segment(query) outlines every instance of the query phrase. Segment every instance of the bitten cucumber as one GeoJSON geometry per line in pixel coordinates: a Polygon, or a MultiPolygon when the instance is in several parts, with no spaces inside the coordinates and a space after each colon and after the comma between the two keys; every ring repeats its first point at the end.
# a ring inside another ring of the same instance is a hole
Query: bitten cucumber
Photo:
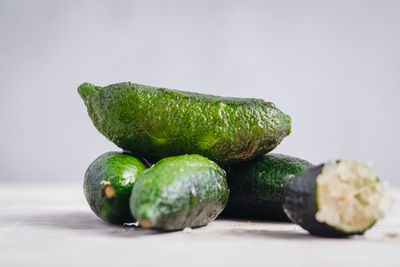
{"type": "Polygon", "coordinates": [[[390,202],[382,184],[378,179],[369,165],[349,160],[342,160],[334,162],[330,162],[309,168],[298,175],[286,181],[284,186],[283,207],[285,212],[290,219],[314,235],[330,237],[344,237],[356,234],[361,234],[374,225],[377,220],[382,217],[390,202]]]}
{"type": "Polygon", "coordinates": [[[313,166],[309,162],[301,159],[285,155],[277,154],[267,154],[247,162],[239,163],[230,165],[226,168],[228,185],[230,190],[230,197],[227,206],[220,216],[247,219],[272,220],[282,220],[287,221],[288,219],[283,211],[281,203],[283,192],[283,185],[284,179],[291,175],[296,175],[308,167],[313,166]]]}
{"type": "Polygon", "coordinates": [[[154,162],[165,157],[186,154],[200,154],[220,164],[249,160],[274,149],[291,130],[291,118],[282,112],[271,103],[260,99],[222,97],[155,87],[126,82],[102,87],[88,83],[79,86],[78,91],[87,107],[89,115],[94,125],[101,133],[118,146],[154,162]]]}
{"type": "Polygon", "coordinates": [[[212,161],[200,155],[183,155],[166,158],[161,160],[141,174],[132,191],[130,201],[130,208],[133,215],[139,222],[142,227],[151,228],[168,231],[182,229],[186,227],[197,227],[205,225],[216,218],[219,213],[224,209],[228,200],[229,191],[227,186],[225,171],[212,161]]]}
{"type": "Polygon", "coordinates": [[[85,173],[84,184],[84,193],[87,201],[91,209],[97,216],[106,221],[119,224],[133,222],[135,221],[130,212],[129,207],[129,199],[133,185],[138,177],[146,168],[145,164],[138,159],[126,153],[113,152],[109,152],[100,156],[92,162],[85,173]]]}

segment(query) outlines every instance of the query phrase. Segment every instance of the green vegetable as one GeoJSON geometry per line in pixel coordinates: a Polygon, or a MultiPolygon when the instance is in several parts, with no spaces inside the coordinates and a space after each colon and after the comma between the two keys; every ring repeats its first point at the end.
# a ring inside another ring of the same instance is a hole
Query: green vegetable
{"type": "Polygon", "coordinates": [[[283,185],[284,179],[291,175],[295,175],[313,165],[306,161],[295,157],[278,154],[267,154],[247,162],[233,164],[227,167],[227,176],[228,186],[230,190],[230,197],[226,208],[220,216],[248,219],[271,220],[288,220],[282,209],[281,201],[283,193],[283,185]]]}
{"type": "Polygon", "coordinates": [[[106,221],[119,224],[127,222],[135,222],[131,214],[129,208],[129,198],[134,183],[139,176],[147,167],[138,159],[125,153],[113,152],[108,152],[95,159],[86,172],[84,180],[84,193],[87,201],[90,207],[97,216],[106,221]]]}
{"type": "Polygon", "coordinates": [[[226,181],[226,174],[217,164],[202,156],[198,155],[183,155],[163,159],[158,162],[152,167],[143,172],[133,188],[130,200],[130,208],[133,215],[140,223],[140,225],[147,228],[149,227],[161,230],[178,230],[187,227],[197,227],[205,225],[216,218],[226,205],[229,192],[226,181]]]}
{"type": "Polygon", "coordinates": [[[272,104],[261,99],[230,98],[152,87],[128,82],[101,87],[86,83],[82,84],[78,90],[88,110],[89,115],[97,129],[110,140],[120,147],[152,161],[156,161],[165,157],[186,154],[200,154],[220,164],[249,160],[274,149],[291,130],[291,120],[289,116],[283,113],[272,104]]]}
{"type": "Polygon", "coordinates": [[[344,237],[355,234],[361,234],[374,225],[377,220],[382,217],[385,210],[388,206],[388,198],[382,185],[379,181],[370,167],[366,164],[348,160],[342,160],[335,162],[330,162],[309,168],[298,175],[285,182],[285,190],[283,198],[283,207],[285,212],[290,219],[314,235],[330,237],[344,237]]]}

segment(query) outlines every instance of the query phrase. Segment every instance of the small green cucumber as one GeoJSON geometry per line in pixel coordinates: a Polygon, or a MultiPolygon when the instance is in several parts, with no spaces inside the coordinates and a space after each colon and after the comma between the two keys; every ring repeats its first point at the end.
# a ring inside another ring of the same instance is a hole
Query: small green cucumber
{"type": "Polygon", "coordinates": [[[351,160],[340,160],[335,162],[328,162],[317,166],[311,167],[285,182],[283,199],[282,201],[284,210],[288,217],[294,222],[298,224],[313,235],[329,237],[345,237],[356,234],[362,234],[368,229],[372,227],[378,219],[382,217],[385,211],[389,207],[390,201],[382,185],[369,165],[351,160]]]}
{"type": "Polygon", "coordinates": [[[100,156],[91,163],[86,172],[84,180],[84,193],[87,201],[90,207],[95,214],[102,219],[108,222],[119,224],[133,222],[135,221],[130,212],[129,207],[129,199],[133,185],[138,177],[146,168],[143,162],[136,158],[126,153],[113,152],[109,152],[100,156]]]}
{"type": "Polygon", "coordinates": [[[280,220],[287,221],[288,219],[283,211],[281,203],[284,179],[291,175],[295,175],[313,165],[305,160],[285,155],[277,154],[267,154],[247,162],[239,163],[230,165],[226,168],[228,185],[230,192],[230,197],[226,208],[220,216],[245,219],[272,220],[280,220]]]}
{"type": "Polygon", "coordinates": [[[219,213],[224,209],[228,200],[229,191],[227,186],[225,171],[212,161],[200,155],[182,155],[162,159],[153,166],[142,173],[133,188],[130,200],[130,207],[132,214],[139,222],[142,227],[167,231],[184,229],[186,227],[197,227],[205,225],[216,218],[219,213]]]}

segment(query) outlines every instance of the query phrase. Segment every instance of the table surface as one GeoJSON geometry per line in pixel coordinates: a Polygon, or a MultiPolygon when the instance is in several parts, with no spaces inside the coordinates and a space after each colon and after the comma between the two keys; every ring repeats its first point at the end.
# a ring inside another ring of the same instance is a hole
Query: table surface
{"type": "Polygon", "coordinates": [[[162,265],[175,266],[347,266],[400,266],[400,212],[397,203],[400,198],[400,190],[391,191],[395,201],[392,211],[382,220],[364,235],[345,239],[320,238],[312,236],[294,224],[270,222],[218,219],[205,227],[174,232],[164,233],[136,227],[116,226],[102,221],[93,214],[85,201],[80,183],[42,183],[33,184],[13,183],[0,183],[0,266],[158,266],[162,265]]]}

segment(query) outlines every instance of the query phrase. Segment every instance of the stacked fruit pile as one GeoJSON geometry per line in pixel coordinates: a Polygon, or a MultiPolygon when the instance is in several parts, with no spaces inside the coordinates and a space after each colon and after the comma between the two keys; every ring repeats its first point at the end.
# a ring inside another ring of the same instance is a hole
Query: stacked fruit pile
{"type": "Polygon", "coordinates": [[[388,200],[381,184],[369,165],[348,160],[341,160],[315,166],[304,160],[279,154],[266,154],[275,148],[291,131],[291,118],[272,104],[261,99],[229,98],[158,88],[131,83],[123,83],[100,87],[85,82],[78,89],[94,125],[100,132],[124,151],[104,153],[90,165],[85,175],[84,192],[91,209],[101,218],[109,222],[121,224],[137,221],[143,227],[169,231],[206,225],[218,216],[272,220],[292,220],[314,235],[331,236],[345,236],[362,233],[383,216],[388,200]]]}

